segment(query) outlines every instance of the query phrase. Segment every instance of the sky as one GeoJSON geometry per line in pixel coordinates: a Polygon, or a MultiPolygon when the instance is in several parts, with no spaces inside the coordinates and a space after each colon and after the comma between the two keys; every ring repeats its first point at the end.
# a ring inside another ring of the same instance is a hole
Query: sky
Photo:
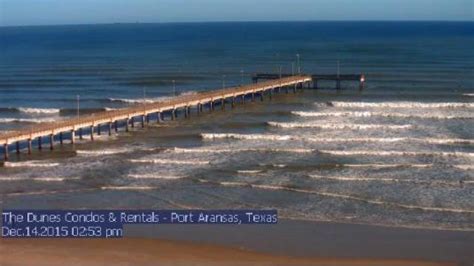
{"type": "Polygon", "coordinates": [[[0,0],[0,26],[29,25],[89,24],[104,23],[122,23],[185,22],[236,21],[286,21],[329,20],[427,20],[474,21],[474,0],[0,0]]]}

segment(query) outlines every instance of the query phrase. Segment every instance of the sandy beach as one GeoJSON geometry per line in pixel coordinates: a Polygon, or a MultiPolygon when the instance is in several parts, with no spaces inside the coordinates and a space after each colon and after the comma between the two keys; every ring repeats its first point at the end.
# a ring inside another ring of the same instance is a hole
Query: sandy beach
{"type": "Polygon", "coordinates": [[[147,226],[134,226],[126,228],[127,238],[113,240],[87,239],[3,239],[0,243],[1,265],[152,265],[342,265],[418,265],[471,265],[474,234],[470,232],[443,231],[393,228],[374,226],[317,222],[306,222],[284,220],[275,226],[207,226],[197,225],[175,226],[171,225],[147,226]]]}
{"type": "Polygon", "coordinates": [[[43,240],[1,240],[1,265],[5,266],[24,265],[154,265],[322,265],[341,266],[370,265],[402,266],[413,265],[419,266],[456,265],[455,263],[443,262],[433,262],[421,260],[373,259],[306,258],[299,258],[271,255],[232,248],[228,248],[211,245],[194,244],[183,242],[130,238],[116,240],[76,240],[72,239],[62,240],[47,239],[43,240]]]}

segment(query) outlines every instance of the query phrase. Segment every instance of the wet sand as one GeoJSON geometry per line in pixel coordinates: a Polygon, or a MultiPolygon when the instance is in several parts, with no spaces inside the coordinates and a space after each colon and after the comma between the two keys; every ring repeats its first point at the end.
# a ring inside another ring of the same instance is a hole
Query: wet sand
{"type": "Polygon", "coordinates": [[[211,226],[195,225],[180,225],[126,226],[127,238],[115,240],[44,239],[23,240],[5,239],[0,242],[0,265],[189,265],[367,265],[471,265],[474,260],[474,232],[469,232],[392,228],[376,226],[318,222],[307,222],[287,220],[282,220],[276,225],[254,226],[250,225],[242,226],[216,225],[211,226]]]}
{"type": "Polygon", "coordinates": [[[193,244],[184,242],[168,241],[149,239],[126,238],[115,240],[82,240],[68,239],[58,240],[54,239],[32,240],[1,240],[1,257],[0,262],[1,266],[26,265],[46,265],[50,266],[63,265],[194,265],[307,265],[349,266],[366,265],[405,266],[410,265],[416,266],[455,265],[454,263],[433,262],[417,260],[371,259],[306,258],[295,258],[284,256],[277,256],[231,248],[200,244],[193,244]]]}

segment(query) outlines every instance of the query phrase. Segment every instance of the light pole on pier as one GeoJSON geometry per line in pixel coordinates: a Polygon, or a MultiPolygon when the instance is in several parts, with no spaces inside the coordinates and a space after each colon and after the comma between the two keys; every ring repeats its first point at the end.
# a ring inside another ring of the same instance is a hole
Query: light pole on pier
{"type": "Polygon", "coordinates": [[[296,54],[297,60],[297,68],[298,74],[301,74],[300,58],[300,54],[298,54],[300,53],[296,54]]]}
{"type": "Polygon", "coordinates": [[[176,84],[175,80],[172,80],[173,86],[173,96],[176,96],[176,84]]]}
{"type": "Polygon", "coordinates": [[[77,116],[79,119],[80,115],[80,95],[76,95],[77,107],[77,116]]]}

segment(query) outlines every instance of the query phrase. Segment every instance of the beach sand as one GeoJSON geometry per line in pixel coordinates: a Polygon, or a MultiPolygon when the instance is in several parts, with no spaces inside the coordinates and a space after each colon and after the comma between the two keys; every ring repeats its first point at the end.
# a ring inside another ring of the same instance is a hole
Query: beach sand
{"type": "Polygon", "coordinates": [[[125,228],[128,237],[121,239],[4,239],[0,241],[0,265],[178,265],[355,265],[472,265],[472,252],[474,245],[472,232],[465,232],[392,228],[376,226],[283,220],[279,224],[270,226],[173,225],[129,226],[125,228]]]}
{"type": "Polygon", "coordinates": [[[1,257],[0,261],[2,266],[17,265],[140,265],[265,265],[336,265],[340,266],[371,265],[401,266],[414,265],[418,266],[457,265],[453,263],[433,262],[418,260],[372,259],[303,258],[296,258],[259,253],[232,248],[222,247],[211,245],[149,239],[126,238],[111,240],[41,239],[33,240],[1,240],[1,257]]]}

